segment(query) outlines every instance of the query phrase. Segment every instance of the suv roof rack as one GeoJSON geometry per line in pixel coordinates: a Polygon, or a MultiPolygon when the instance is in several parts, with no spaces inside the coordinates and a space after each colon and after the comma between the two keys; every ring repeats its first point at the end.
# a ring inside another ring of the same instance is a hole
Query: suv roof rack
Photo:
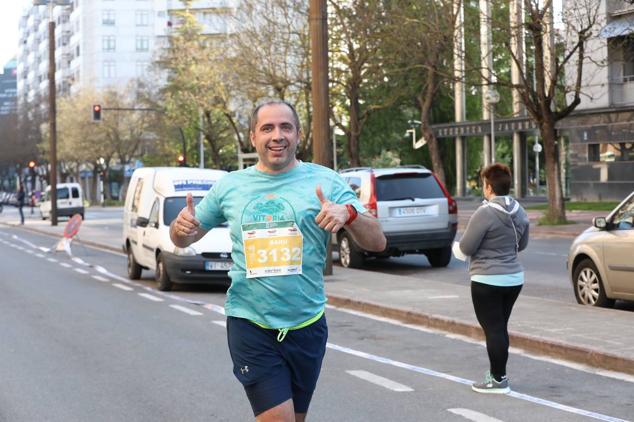
{"type": "Polygon", "coordinates": [[[423,169],[427,169],[425,166],[416,164],[411,164],[409,165],[400,165],[397,167],[402,168],[410,168],[423,169]]]}
{"type": "Polygon", "coordinates": [[[372,170],[372,168],[370,167],[353,167],[355,168],[351,168],[343,169],[339,170],[339,173],[343,173],[355,171],[366,170],[372,170]]]}

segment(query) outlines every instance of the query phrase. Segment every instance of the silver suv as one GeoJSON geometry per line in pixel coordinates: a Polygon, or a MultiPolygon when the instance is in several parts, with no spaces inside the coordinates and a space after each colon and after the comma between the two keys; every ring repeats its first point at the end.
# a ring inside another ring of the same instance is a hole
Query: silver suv
{"type": "Polygon", "coordinates": [[[354,243],[351,236],[343,229],[337,233],[336,240],[339,252],[341,266],[360,269],[366,257],[376,257],[383,258],[408,254],[425,254],[432,267],[446,267],[451,259],[451,246],[457,230],[457,205],[445,187],[431,171],[422,166],[403,166],[392,168],[372,168],[366,167],[341,170],[340,174],[352,188],[368,211],[379,220],[387,241],[387,248],[382,253],[372,253],[364,250],[354,243]]]}

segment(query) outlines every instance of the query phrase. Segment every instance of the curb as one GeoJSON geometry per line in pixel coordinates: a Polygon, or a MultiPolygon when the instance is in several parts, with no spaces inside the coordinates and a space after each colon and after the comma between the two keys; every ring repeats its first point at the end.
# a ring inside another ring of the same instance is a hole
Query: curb
{"type": "MultiPolygon", "coordinates": [[[[634,375],[634,359],[630,359],[620,356],[587,348],[556,341],[548,340],[517,332],[508,332],[512,346],[543,355],[597,368],[634,375]]],[[[400,321],[406,323],[415,324],[480,340],[484,339],[481,328],[477,325],[442,316],[417,312],[400,308],[386,306],[378,303],[361,301],[334,295],[327,295],[329,304],[334,306],[363,312],[400,321]]],[[[91,241],[75,240],[79,243],[101,249],[123,254],[121,249],[91,241]]],[[[55,238],[60,237],[44,230],[1,222],[3,226],[18,228],[55,238]]]]}
{"type": "MultiPolygon", "coordinates": [[[[508,332],[513,347],[520,348],[535,353],[597,368],[634,375],[634,359],[630,359],[620,356],[587,348],[556,341],[548,340],[517,332],[508,332]]],[[[484,340],[483,332],[479,326],[454,319],[441,316],[421,313],[399,308],[395,308],[371,302],[365,302],[334,295],[328,295],[328,304],[339,307],[363,312],[404,322],[423,326],[469,337],[478,340],[484,340]]]]}

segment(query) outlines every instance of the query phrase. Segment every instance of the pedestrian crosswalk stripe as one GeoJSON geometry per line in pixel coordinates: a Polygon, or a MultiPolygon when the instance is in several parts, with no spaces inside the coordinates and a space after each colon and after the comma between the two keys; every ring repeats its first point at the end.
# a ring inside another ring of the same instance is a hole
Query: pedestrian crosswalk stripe
{"type": "Polygon", "coordinates": [[[347,370],[346,372],[351,375],[380,386],[396,392],[408,392],[415,391],[409,387],[391,380],[369,372],[361,370],[347,370]]]}

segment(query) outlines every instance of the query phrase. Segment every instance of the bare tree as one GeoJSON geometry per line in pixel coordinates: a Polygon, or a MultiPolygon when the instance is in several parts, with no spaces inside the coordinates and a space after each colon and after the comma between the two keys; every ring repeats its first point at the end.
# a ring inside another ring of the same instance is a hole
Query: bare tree
{"type": "Polygon", "coordinates": [[[456,17],[452,0],[396,0],[392,2],[386,18],[389,23],[386,51],[387,62],[401,69],[400,80],[407,90],[413,93],[420,113],[422,137],[426,140],[434,171],[440,180],[445,184],[445,172],[438,142],[431,127],[431,113],[441,87],[453,78],[450,65],[453,40],[453,33],[456,17]]]}
{"type": "MultiPolygon", "coordinates": [[[[238,96],[253,104],[262,97],[274,97],[286,100],[294,104],[303,120],[303,130],[305,139],[298,152],[299,157],[306,156],[311,149],[311,128],[312,120],[310,64],[310,40],[308,30],[308,3],[295,0],[243,0],[234,17],[234,21],[237,31],[231,38],[233,68],[240,83],[235,85],[235,91],[238,96]]],[[[251,148],[246,143],[242,145],[245,150],[251,148]]]]}
{"type": "Polygon", "coordinates": [[[562,16],[562,22],[566,39],[555,41],[555,29],[553,24],[552,1],[523,0],[525,19],[515,28],[509,28],[508,19],[492,19],[493,31],[517,32],[526,38],[526,56],[516,54],[508,37],[504,43],[504,50],[519,69],[519,83],[512,83],[510,76],[504,72],[495,73],[498,85],[516,89],[531,119],[536,123],[543,141],[549,207],[546,213],[546,220],[553,223],[566,221],[565,206],[561,184],[556,124],[570,114],[580,104],[583,93],[584,73],[584,65],[593,60],[592,56],[588,50],[589,43],[599,30],[599,0],[576,0],[568,5],[562,16]]]}
{"type": "Polygon", "coordinates": [[[345,2],[329,0],[330,13],[329,36],[332,113],[336,126],[344,132],[347,138],[347,150],[351,167],[361,166],[360,145],[363,129],[370,115],[375,111],[392,106],[403,94],[391,80],[393,73],[382,54],[383,38],[391,35],[381,28],[386,11],[381,0],[356,0],[345,2]],[[337,109],[345,110],[347,123],[337,114],[337,109]]]}

